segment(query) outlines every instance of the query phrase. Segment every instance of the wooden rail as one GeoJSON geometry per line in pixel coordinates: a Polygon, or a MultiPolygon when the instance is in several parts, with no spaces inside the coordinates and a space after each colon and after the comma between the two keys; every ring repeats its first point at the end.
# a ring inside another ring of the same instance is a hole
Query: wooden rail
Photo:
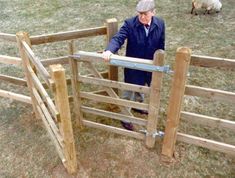
{"type": "Polygon", "coordinates": [[[0,96],[3,97],[9,98],[12,99],[26,103],[31,104],[32,104],[31,98],[28,96],[23,95],[7,91],[3,90],[0,89],[0,96]]]}
{"type": "Polygon", "coordinates": [[[60,41],[69,40],[80,38],[87,37],[95,36],[104,35],[107,33],[106,30],[107,28],[104,26],[101,27],[91,28],[79,30],[77,30],[66,32],[62,32],[46,35],[31,36],[30,38],[32,45],[36,45],[48,43],[56,42],[60,41]]]}
{"type": "Polygon", "coordinates": [[[177,135],[177,140],[180,141],[190,144],[191,144],[207,148],[211,150],[217,151],[229,154],[235,156],[235,146],[233,145],[223,143],[212,140],[207,139],[199,137],[193,136],[194,135],[183,134],[178,132],[177,135]]]}
{"type": "Polygon", "coordinates": [[[12,57],[4,55],[0,55],[0,63],[7,64],[19,65],[19,66],[23,65],[21,63],[21,59],[17,57],[12,57]]]}
{"type": "Polygon", "coordinates": [[[103,130],[106,131],[112,132],[114,133],[123,135],[131,137],[142,140],[144,140],[145,136],[143,133],[133,132],[135,131],[130,131],[123,129],[111,126],[109,126],[102,124],[94,122],[87,120],[84,119],[83,122],[84,125],[90,127],[103,130]]]}
{"type": "Polygon", "coordinates": [[[214,89],[201,87],[189,85],[186,85],[185,92],[186,95],[197,96],[206,98],[214,100],[224,101],[229,102],[233,104],[235,104],[235,93],[230,92],[221,90],[214,89]]]}
{"type": "Polygon", "coordinates": [[[14,34],[0,33],[0,39],[12,42],[16,42],[16,35],[14,34]]]}
{"type": "Polygon", "coordinates": [[[123,114],[116,113],[103,110],[89,107],[83,106],[81,106],[81,108],[82,112],[87,113],[93,114],[96,115],[110,118],[119,120],[129,122],[140,125],[145,126],[147,125],[147,121],[143,119],[137,117],[131,116],[127,116],[123,114]]]}
{"type": "Polygon", "coordinates": [[[190,65],[203,67],[212,68],[219,68],[227,70],[235,70],[235,60],[231,59],[227,59],[215,57],[206,56],[196,55],[191,55],[191,60],[190,65]]]}
{"type": "Polygon", "coordinates": [[[182,111],[181,112],[181,119],[185,120],[191,123],[200,124],[206,126],[219,128],[230,129],[231,131],[235,131],[235,122],[233,121],[223,119],[212,117],[211,117],[204,115],[193,113],[182,111]]]}
{"type": "Polygon", "coordinates": [[[142,86],[131,84],[115,81],[105,79],[101,79],[97,78],[89,77],[80,76],[79,78],[79,82],[86,83],[94,85],[100,85],[113,88],[117,88],[123,90],[129,90],[137,92],[142,92],[140,93],[148,94],[150,92],[150,88],[145,86],[142,86]]]}

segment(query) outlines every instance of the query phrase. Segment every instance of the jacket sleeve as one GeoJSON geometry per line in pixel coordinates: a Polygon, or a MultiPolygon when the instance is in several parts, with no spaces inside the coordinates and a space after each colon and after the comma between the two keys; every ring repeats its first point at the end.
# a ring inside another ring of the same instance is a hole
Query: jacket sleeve
{"type": "Polygon", "coordinates": [[[110,41],[106,49],[104,50],[108,50],[112,52],[112,53],[116,53],[121,47],[124,43],[127,38],[128,38],[129,30],[128,24],[126,20],[123,25],[117,33],[113,37],[110,41]]]}
{"type": "Polygon", "coordinates": [[[162,27],[162,31],[160,41],[160,49],[165,50],[165,24],[163,20],[162,27]]]}

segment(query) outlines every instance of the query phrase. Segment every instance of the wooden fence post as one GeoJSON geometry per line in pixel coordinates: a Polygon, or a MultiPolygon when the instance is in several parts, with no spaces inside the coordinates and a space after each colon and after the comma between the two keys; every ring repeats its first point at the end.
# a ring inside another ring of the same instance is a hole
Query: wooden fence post
{"type": "Polygon", "coordinates": [[[59,126],[61,134],[64,139],[64,147],[63,149],[66,161],[65,163],[65,167],[66,167],[69,173],[75,173],[77,170],[77,162],[75,146],[74,138],[71,120],[71,116],[68,97],[68,93],[65,74],[65,70],[60,63],[56,65],[51,65],[50,68],[51,77],[55,83],[55,102],[60,114],[60,121],[59,126]]]}
{"type": "MultiPolygon", "coordinates": [[[[108,44],[112,37],[117,33],[118,29],[118,24],[117,19],[113,18],[111,19],[107,19],[105,25],[106,23],[107,31],[107,44],[108,44]]],[[[118,67],[114,66],[109,66],[109,79],[111,80],[118,81],[118,67]]]]}
{"type": "Polygon", "coordinates": [[[167,116],[167,120],[164,139],[163,142],[162,155],[172,158],[175,147],[176,139],[177,135],[177,131],[179,123],[181,107],[185,90],[185,85],[189,66],[191,57],[191,49],[184,47],[177,49],[175,63],[174,75],[173,79],[172,84],[169,101],[167,116]]]}
{"type": "Polygon", "coordinates": [[[25,41],[30,47],[31,45],[30,39],[28,33],[24,32],[18,32],[16,35],[17,43],[19,51],[22,61],[22,63],[24,70],[27,82],[27,85],[30,92],[30,97],[31,95],[33,109],[35,113],[37,119],[41,118],[37,110],[37,102],[35,97],[33,93],[33,88],[35,88],[33,84],[33,82],[31,78],[30,72],[28,71],[27,66],[31,66],[34,70],[34,66],[32,66],[26,54],[22,44],[22,41],[25,41]]]}
{"type": "MultiPolygon", "coordinates": [[[[148,112],[149,112],[148,116],[147,127],[146,142],[146,146],[150,148],[153,148],[155,143],[155,139],[154,134],[157,130],[157,123],[159,114],[160,100],[160,96],[161,86],[162,82],[163,74],[162,72],[152,72],[152,78],[150,90],[150,95],[149,108],[148,112]]],[[[164,51],[162,50],[157,50],[154,55],[153,65],[160,66],[162,66],[164,63],[164,51]]]]}
{"type": "MultiPolygon", "coordinates": [[[[82,122],[83,116],[81,112],[81,106],[80,91],[80,83],[78,81],[78,74],[80,66],[76,60],[71,57],[69,60],[69,62],[71,70],[71,80],[73,95],[74,107],[74,111],[76,119],[77,124],[81,129],[82,125],[82,122]]],[[[69,44],[69,54],[72,55],[74,54],[74,41],[70,41],[69,44]]]]}

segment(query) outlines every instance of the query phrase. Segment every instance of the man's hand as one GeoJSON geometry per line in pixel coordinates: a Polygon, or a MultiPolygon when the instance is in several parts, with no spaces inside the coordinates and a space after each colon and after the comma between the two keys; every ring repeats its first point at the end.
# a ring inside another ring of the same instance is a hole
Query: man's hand
{"type": "Polygon", "coordinates": [[[102,54],[102,56],[105,61],[105,62],[109,62],[110,58],[110,57],[113,53],[110,51],[104,51],[102,54]]]}

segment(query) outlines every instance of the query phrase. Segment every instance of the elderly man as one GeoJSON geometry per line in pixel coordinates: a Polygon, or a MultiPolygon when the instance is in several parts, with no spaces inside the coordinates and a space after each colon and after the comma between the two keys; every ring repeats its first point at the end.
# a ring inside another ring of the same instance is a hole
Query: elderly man
{"type": "MultiPolygon", "coordinates": [[[[110,56],[118,51],[127,39],[126,56],[131,57],[142,58],[152,60],[154,53],[157,49],[165,50],[165,25],[163,20],[155,16],[155,5],[154,0],[140,0],[137,4],[136,8],[137,16],[127,19],[116,35],[112,38],[103,54],[103,58],[107,61],[109,61],[110,56]]],[[[152,73],[143,71],[125,68],[124,71],[124,81],[127,83],[142,85],[146,85],[150,86],[152,73]]],[[[144,102],[144,94],[136,92],[129,91],[124,91],[123,98],[135,101],[144,102]]],[[[123,127],[129,130],[133,130],[133,125],[130,123],[122,122],[123,127]]],[[[147,114],[147,111],[134,109],[133,110],[142,114],[147,114]]]]}

